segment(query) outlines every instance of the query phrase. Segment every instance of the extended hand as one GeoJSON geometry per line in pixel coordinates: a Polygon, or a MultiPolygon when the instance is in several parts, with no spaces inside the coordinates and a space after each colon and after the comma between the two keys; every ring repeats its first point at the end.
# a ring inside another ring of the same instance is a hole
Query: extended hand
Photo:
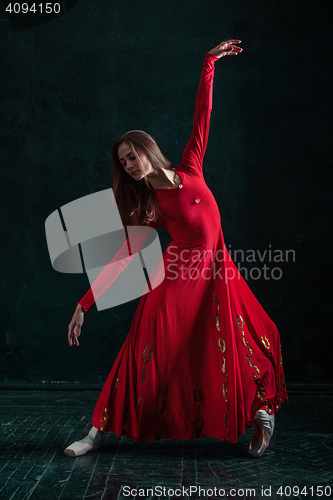
{"type": "Polygon", "coordinates": [[[68,327],[68,338],[69,346],[73,345],[73,341],[74,341],[74,345],[79,346],[78,337],[80,336],[81,330],[82,325],[84,321],[84,315],[82,306],[78,305],[74,313],[71,321],[68,327]]]}
{"type": "Polygon", "coordinates": [[[221,43],[210,51],[208,53],[216,57],[220,58],[227,55],[236,55],[242,51],[243,49],[232,44],[239,43],[241,43],[241,40],[236,39],[232,39],[221,43]]]}

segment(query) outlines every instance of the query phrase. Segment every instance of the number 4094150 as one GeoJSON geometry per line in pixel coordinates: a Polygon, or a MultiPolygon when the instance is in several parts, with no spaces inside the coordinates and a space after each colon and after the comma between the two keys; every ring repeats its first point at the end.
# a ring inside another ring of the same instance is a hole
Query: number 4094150
{"type": "Polygon", "coordinates": [[[306,486],[302,487],[296,486],[290,487],[292,486],[280,486],[277,490],[277,495],[281,496],[281,498],[293,497],[297,496],[299,498],[302,496],[308,496],[317,498],[322,497],[331,497],[332,492],[332,488],[328,485],[324,486],[312,486],[308,487],[306,486]]]}
{"type": "Polygon", "coordinates": [[[28,13],[52,13],[59,14],[61,9],[60,3],[53,3],[49,2],[43,3],[34,3],[30,6],[26,3],[21,3],[15,2],[17,3],[9,3],[5,10],[10,13],[20,14],[21,13],[25,14],[28,13]]]}

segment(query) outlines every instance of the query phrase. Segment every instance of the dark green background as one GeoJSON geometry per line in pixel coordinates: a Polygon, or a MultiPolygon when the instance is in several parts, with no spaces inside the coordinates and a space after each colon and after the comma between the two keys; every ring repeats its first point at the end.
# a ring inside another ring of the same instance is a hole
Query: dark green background
{"type": "MultiPolygon", "coordinates": [[[[86,275],[61,274],[52,269],[46,243],[44,224],[49,214],[70,201],[109,187],[110,163],[109,145],[125,130],[142,129],[153,135],[167,157],[177,166],[191,131],[196,93],[205,52],[228,38],[241,38],[244,52],[236,57],[225,57],[215,63],[214,99],[209,142],[205,160],[205,177],[220,206],[225,242],[233,249],[295,249],[296,261],[282,264],[283,277],[279,280],[248,280],[249,286],[280,330],[287,381],[332,381],[331,272],[331,227],[328,221],[332,206],[331,179],[331,128],[330,92],[332,84],[330,2],[244,1],[161,1],[105,0],[93,2],[81,0],[75,7],[49,22],[32,27],[11,24],[4,11],[0,17],[1,69],[0,83],[1,117],[1,194],[2,210],[0,375],[0,383],[35,383],[74,386],[103,383],[128,332],[138,301],[98,313],[94,304],[85,316],[79,348],[67,346],[67,327],[76,305],[88,288],[86,275]]],[[[161,234],[164,246],[169,239],[161,234]]]]}

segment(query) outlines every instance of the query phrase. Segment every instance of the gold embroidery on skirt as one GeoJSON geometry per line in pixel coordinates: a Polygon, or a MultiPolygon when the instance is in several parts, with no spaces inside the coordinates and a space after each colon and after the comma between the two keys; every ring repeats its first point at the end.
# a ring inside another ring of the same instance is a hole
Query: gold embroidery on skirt
{"type": "Polygon", "coordinates": [[[226,389],[224,383],[222,385],[223,398],[224,396],[225,402],[229,403],[228,402],[228,400],[226,396],[226,389]]]}
{"type": "Polygon", "coordinates": [[[280,369],[282,369],[283,365],[282,353],[281,344],[280,342],[280,369]]]}
{"type": "Polygon", "coordinates": [[[105,428],[107,420],[107,407],[106,405],[104,410],[102,419],[100,419],[101,423],[101,425],[100,429],[102,432],[105,428]]]}
{"type": "Polygon", "coordinates": [[[247,348],[248,346],[248,348],[250,355],[251,357],[253,353],[253,349],[252,348],[248,343],[245,338],[245,333],[243,329],[242,331],[242,339],[243,343],[247,348]]]}
{"type": "Polygon", "coordinates": [[[150,358],[146,359],[147,349],[148,351],[148,347],[146,344],[143,352],[143,361],[146,363],[148,363],[151,359],[152,358],[153,344],[152,344],[149,351],[149,357],[150,358]]]}
{"type": "Polygon", "coordinates": [[[219,310],[219,306],[220,308],[219,303],[216,295],[214,292],[214,300],[217,306],[218,311],[219,310]]]}
{"type": "Polygon", "coordinates": [[[143,368],[142,374],[142,378],[140,383],[138,384],[141,385],[142,385],[146,378],[145,373],[145,368],[143,368]]]}
{"type": "MultiPolygon", "coordinates": [[[[285,378],[282,372],[280,376],[281,378],[281,390],[283,393],[283,397],[280,398],[280,402],[287,401],[286,393],[285,392],[285,378]]],[[[283,365],[282,352],[281,341],[279,346],[280,350],[280,370],[283,371],[283,365]]]]}
{"type": "MultiPolygon", "coordinates": [[[[269,352],[269,358],[273,366],[275,374],[276,382],[276,392],[275,399],[278,400],[279,394],[279,380],[276,365],[272,352],[269,352]]],[[[267,400],[270,405],[271,410],[272,408],[272,406],[269,400],[267,400]]],[[[279,407],[278,404],[277,406],[276,404],[276,411],[279,407]]]]}
{"type": "Polygon", "coordinates": [[[266,336],[267,335],[264,335],[264,339],[261,335],[261,340],[263,344],[266,349],[270,349],[270,343],[266,336]]]}
{"type": "MultiPolygon", "coordinates": [[[[249,366],[255,370],[253,373],[256,385],[258,385],[260,381],[260,371],[258,367],[253,363],[252,363],[250,358],[253,354],[253,350],[245,338],[245,333],[242,329],[242,340],[244,345],[248,347],[250,357],[247,353],[246,355],[249,366]]],[[[268,402],[263,396],[265,396],[265,390],[263,386],[259,384],[259,388],[257,390],[257,396],[260,400],[268,402]],[[262,393],[259,393],[261,389],[262,393]]],[[[244,322],[241,316],[239,316],[241,323],[238,319],[237,314],[237,324],[241,329],[244,325],[244,322]]],[[[267,349],[271,346],[265,334],[265,338],[267,342],[266,346],[265,341],[262,336],[261,338],[262,342],[267,349]]],[[[267,403],[265,408],[268,408],[267,403]]],[[[271,352],[270,354],[270,360],[271,358],[271,352]]]]}
{"type": "Polygon", "coordinates": [[[221,352],[224,353],[226,349],[226,344],[224,339],[219,338],[218,343],[218,347],[221,352]],[[223,348],[221,345],[221,340],[223,343],[223,348]]]}
{"type": "MultiPolygon", "coordinates": [[[[272,406],[272,405],[269,399],[265,400],[267,401],[266,408],[266,412],[268,412],[270,414],[274,413],[272,406]]],[[[278,404],[276,408],[278,409],[278,404]]]]}
{"type": "Polygon", "coordinates": [[[243,320],[242,316],[239,315],[239,317],[236,313],[236,319],[237,325],[239,328],[243,328],[244,324],[244,320],[243,320]]]}
{"type": "Polygon", "coordinates": [[[165,397],[167,395],[168,391],[168,384],[164,385],[166,386],[159,385],[159,394],[161,397],[165,397]]]}
{"type": "Polygon", "coordinates": [[[266,395],[266,392],[264,387],[261,383],[259,386],[259,390],[260,390],[263,397],[267,396],[266,395]]]}
{"type": "Polygon", "coordinates": [[[216,313],[215,319],[216,321],[216,327],[218,331],[220,331],[220,327],[218,314],[216,313]]]}
{"type": "Polygon", "coordinates": [[[253,367],[249,356],[247,353],[246,355],[248,362],[249,366],[252,368],[253,367]]]}
{"type": "Polygon", "coordinates": [[[253,368],[255,369],[258,374],[259,379],[260,377],[260,373],[259,368],[255,365],[253,363],[253,368]]]}
{"type": "MultiPolygon", "coordinates": [[[[226,377],[225,382],[222,383],[222,391],[223,397],[225,401],[227,404],[227,411],[229,416],[229,402],[227,397],[228,385],[228,375],[226,372],[226,358],[227,357],[223,356],[222,367],[221,367],[223,375],[226,377]]],[[[223,353],[225,353],[226,349],[226,343],[224,339],[219,337],[218,342],[218,349],[223,353]]],[[[220,330],[220,325],[218,316],[216,313],[216,326],[218,330],[219,332],[220,330]]],[[[219,306],[216,295],[214,293],[214,298],[219,310],[219,306]]],[[[228,435],[230,434],[229,430],[226,423],[226,426],[228,431],[228,435]]],[[[237,318],[237,322],[239,322],[238,316],[236,314],[237,318]]],[[[226,420],[227,416],[226,413],[224,413],[226,420]]],[[[225,423],[227,422],[225,419],[225,423]]]]}
{"type": "Polygon", "coordinates": [[[224,415],[225,426],[228,432],[228,439],[230,436],[230,432],[229,428],[227,424],[227,416],[225,412],[224,415]]]}
{"type": "Polygon", "coordinates": [[[226,373],[226,359],[223,355],[223,358],[222,371],[225,376],[226,373]]]}
{"type": "Polygon", "coordinates": [[[266,397],[265,399],[266,394],[265,390],[262,384],[260,384],[257,390],[257,396],[260,400],[265,401],[266,401],[267,404],[267,402],[266,397]]]}
{"type": "Polygon", "coordinates": [[[281,387],[282,391],[284,390],[285,386],[285,378],[283,374],[281,374],[281,387]]]}
{"type": "Polygon", "coordinates": [[[113,387],[113,389],[116,389],[118,386],[119,377],[117,377],[115,383],[113,387]]]}
{"type": "Polygon", "coordinates": [[[267,400],[261,396],[259,392],[259,390],[257,390],[257,396],[260,400],[265,401],[267,400]]]}
{"type": "MultiPolygon", "coordinates": [[[[242,332],[242,341],[244,345],[248,348],[251,357],[253,354],[253,350],[252,348],[246,340],[245,337],[245,333],[243,329],[242,332]]],[[[236,313],[236,319],[237,325],[239,328],[243,328],[244,324],[244,321],[241,315],[238,316],[236,313]]]]}

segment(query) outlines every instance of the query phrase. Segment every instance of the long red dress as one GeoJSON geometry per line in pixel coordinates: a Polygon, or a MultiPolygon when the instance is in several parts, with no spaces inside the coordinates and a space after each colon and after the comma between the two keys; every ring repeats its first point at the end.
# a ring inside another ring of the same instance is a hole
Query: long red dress
{"type": "MultiPolygon", "coordinates": [[[[113,431],[118,436],[124,435],[136,440],[150,441],[160,439],[190,439],[204,437],[213,437],[237,443],[237,434],[245,434],[245,429],[253,425],[255,413],[260,407],[272,414],[279,409],[282,401],[288,401],[283,369],[279,332],[276,326],[256,299],[227,252],[222,234],[220,213],[216,202],[203,177],[202,165],[207,143],[212,102],[212,93],[215,57],[206,53],[198,92],[192,133],[183,153],[181,162],[175,171],[183,180],[178,188],[156,190],[159,211],[164,217],[151,226],[162,226],[168,231],[172,239],[163,253],[165,278],[159,286],[142,296],[132,322],[130,330],[100,394],[93,414],[92,425],[103,431],[113,431]]],[[[80,302],[86,311],[95,300],[90,288],[80,302]]]]}

